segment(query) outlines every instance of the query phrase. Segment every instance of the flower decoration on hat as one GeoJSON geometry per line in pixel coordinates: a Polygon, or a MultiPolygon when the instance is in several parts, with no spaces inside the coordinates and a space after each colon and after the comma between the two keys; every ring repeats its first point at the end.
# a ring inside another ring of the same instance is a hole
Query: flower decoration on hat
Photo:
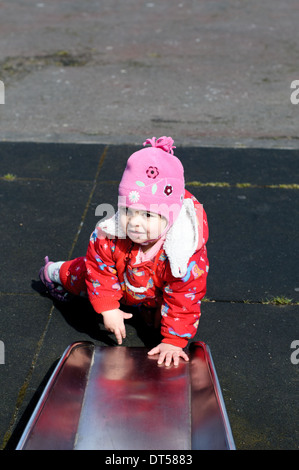
{"type": "Polygon", "coordinates": [[[154,166],[150,166],[146,171],[146,173],[149,179],[150,178],[154,179],[159,175],[159,171],[158,168],[154,166]]]}
{"type": "Polygon", "coordinates": [[[134,190],[129,193],[129,198],[130,202],[135,203],[139,201],[140,197],[140,195],[138,191],[134,190]]]}
{"type": "Polygon", "coordinates": [[[172,194],[173,190],[173,189],[172,185],[166,185],[164,188],[164,193],[166,196],[170,196],[172,194]]]}

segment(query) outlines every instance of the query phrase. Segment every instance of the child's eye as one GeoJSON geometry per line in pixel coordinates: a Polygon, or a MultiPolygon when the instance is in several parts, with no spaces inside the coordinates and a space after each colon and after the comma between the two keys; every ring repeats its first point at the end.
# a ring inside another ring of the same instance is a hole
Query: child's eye
{"type": "Polygon", "coordinates": [[[125,208],[125,213],[128,217],[132,217],[134,215],[134,211],[132,211],[132,209],[128,207],[125,208]]]}

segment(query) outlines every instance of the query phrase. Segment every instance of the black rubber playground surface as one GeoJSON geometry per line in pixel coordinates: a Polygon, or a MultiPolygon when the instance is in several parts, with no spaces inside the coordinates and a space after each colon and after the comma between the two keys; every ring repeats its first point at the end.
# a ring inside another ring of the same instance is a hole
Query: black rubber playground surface
{"type": "MultiPolygon", "coordinates": [[[[291,358],[293,341],[298,339],[299,287],[298,267],[299,189],[298,183],[299,151],[278,149],[182,148],[176,150],[185,167],[186,186],[203,204],[208,216],[210,231],[208,250],[210,265],[207,299],[202,306],[202,315],[196,339],[205,341],[210,347],[222,389],[237,449],[298,449],[298,392],[299,366],[291,358]]],[[[0,368],[0,433],[1,447],[9,450],[14,448],[49,374],[66,347],[74,341],[86,339],[113,348],[113,341],[85,300],[61,306],[44,295],[37,274],[46,254],[53,260],[68,259],[85,253],[90,235],[98,220],[94,211],[101,202],[116,204],[118,183],[128,156],[136,147],[125,145],[44,144],[1,142],[0,147],[1,263],[0,308],[0,340],[5,352],[0,368]]],[[[127,337],[123,345],[148,347],[148,337],[141,333],[134,322],[127,322],[127,337]]]]}

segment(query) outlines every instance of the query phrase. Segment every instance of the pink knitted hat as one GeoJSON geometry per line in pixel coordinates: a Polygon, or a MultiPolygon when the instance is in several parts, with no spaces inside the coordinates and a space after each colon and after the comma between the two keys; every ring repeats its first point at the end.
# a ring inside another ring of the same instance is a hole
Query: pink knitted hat
{"type": "Polygon", "coordinates": [[[144,210],[160,214],[168,220],[168,228],[174,223],[181,209],[184,197],[184,169],[179,159],[173,154],[174,144],[173,138],[164,136],[157,139],[154,137],[145,141],[143,145],[149,144],[152,146],[133,153],[129,158],[119,186],[119,200],[118,205],[132,208],[136,210],[144,210]]]}

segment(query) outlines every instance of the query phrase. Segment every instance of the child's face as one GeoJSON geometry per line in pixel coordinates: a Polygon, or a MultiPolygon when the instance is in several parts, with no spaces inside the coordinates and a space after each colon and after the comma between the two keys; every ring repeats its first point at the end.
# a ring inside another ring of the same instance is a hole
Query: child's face
{"type": "Polygon", "coordinates": [[[164,217],[154,213],[140,210],[136,210],[129,208],[120,208],[120,221],[123,229],[131,240],[136,243],[145,243],[148,241],[157,239],[162,233],[165,229],[167,225],[167,221],[164,217]]]}

